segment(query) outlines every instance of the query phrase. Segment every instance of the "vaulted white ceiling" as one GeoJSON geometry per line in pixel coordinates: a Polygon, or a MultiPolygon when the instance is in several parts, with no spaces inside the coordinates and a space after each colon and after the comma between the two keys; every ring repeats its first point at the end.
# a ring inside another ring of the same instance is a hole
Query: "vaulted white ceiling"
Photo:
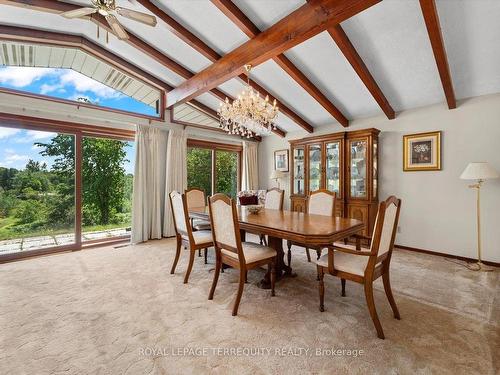
{"type": "MultiPolygon", "coordinates": [[[[446,101],[418,0],[384,0],[378,4],[342,23],[343,28],[394,109],[398,111],[446,101]]],[[[446,50],[457,99],[500,92],[500,0],[436,0],[446,50]]],[[[383,113],[328,33],[324,32],[287,51],[285,55],[350,119],[366,117],[383,113]]],[[[98,41],[95,25],[85,20],[67,20],[59,16],[0,4],[0,23],[83,35],[173,86],[179,85],[184,79],[133,47],[112,37],[106,46],[103,36],[98,41]]],[[[178,21],[221,55],[229,52],[249,39],[209,0],[155,0],[151,1],[178,21]]],[[[271,59],[255,68],[252,77],[296,112],[313,126],[332,124],[332,129],[341,127],[334,118],[271,59]]],[[[211,64],[209,60],[169,31],[161,19],[155,29],[126,19],[120,18],[124,25],[145,41],[193,72],[198,72],[211,64]]],[[[236,4],[262,31],[304,4],[303,0],[233,0],[236,4]]],[[[235,96],[244,88],[240,80],[233,79],[219,86],[224,92],[235,96]]],[[[279,126],[287,132],[300,129],[292,120],[280,113],[279,126]]],[[[196,99],[216,110],[219,100],[207,93],[196,99]]],[[[147,12],[143,7],[133,1],[118,0],[119,5],[147,12]]],[[[88,5],[91,1],[71,1],[77,4],[88,5]]]]}

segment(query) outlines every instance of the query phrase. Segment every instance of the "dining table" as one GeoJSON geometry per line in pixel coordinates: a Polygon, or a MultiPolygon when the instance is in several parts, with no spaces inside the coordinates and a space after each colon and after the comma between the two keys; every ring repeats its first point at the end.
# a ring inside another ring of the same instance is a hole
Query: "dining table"
{"type": "MultiPolygon", "coordinates": [[[[277,253],[276,270],[277,281],[286,276],[294,276],[292,269],[284,260],[283,240],[288,240],[312,247],[331,246],[334,242],[343,240],[353,235],[361,232],[364,228],[364,222],[355,219],[333,216],[324,216],[292,211],[262,208],[258,213],[251,213],[246,206],[237,206],[238,218],[242,241],[246,240],[246,232],[258,235],[266,235],[268,246],[274,249],[277,253]]],[[[190,218],[209,221],[209,209],[207,205],[203,207],[192,207],[188,209],[190,218]]],[[[260,284],[262,288],[268,289],[270,285],[270,278],[267,272],[260,284]]]]}

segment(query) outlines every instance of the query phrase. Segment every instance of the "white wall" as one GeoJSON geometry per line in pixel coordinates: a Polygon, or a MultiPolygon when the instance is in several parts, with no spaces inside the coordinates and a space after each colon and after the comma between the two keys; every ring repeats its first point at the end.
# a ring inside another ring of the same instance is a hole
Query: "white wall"
{"type": "MultiPolygon", "coordinates": [[[[475,190],[467,188],[469,181],[460,180],[459,175],[470,161],[487,161],[500,173],[500,94],[496,94],[463,100],[458,103],[458,108],[450,110],[443,104],[425,107],[399,113],[394,121],[381,116],[351,121],[348,131],[374,127],[380,129],[380,188],[379,199],[383,200],[391,194],[402,199],[400,227],[396,242],[402,245],[472,258],[476,257],[475,190]],[[434,172],[402,172],[402,135],[435,130],[442,130],[442,170],[434,172]]],[[[500,179],[486,181],[482,190],[482,225],[483,259],[500,263],[500,179]]],[[[259,179],[261,188],[275,187],[275,182],[268,179],[273,167],[273,154],[275,150],[289,148],[289,140],[308,136],[305,132],[288,133],[286,140],[273,135],[266,138],[259,147],[259,179]]],[[[344,131],[338,124],[315,129],[314,135],[344,131]]],[[[286,188],[285,206],[289,208],[289,179],[281,181],[281,186],[286,188]]]]}

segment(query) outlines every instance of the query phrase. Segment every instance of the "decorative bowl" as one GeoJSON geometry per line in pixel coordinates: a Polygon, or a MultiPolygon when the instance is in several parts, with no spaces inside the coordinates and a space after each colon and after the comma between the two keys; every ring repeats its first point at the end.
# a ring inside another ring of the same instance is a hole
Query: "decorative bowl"
{"type": "Polygon", "coordinates": [[[246,207],[251,214],[258,214],[261,210],[264,207],[261,205],[247,205],[246,207]]]}

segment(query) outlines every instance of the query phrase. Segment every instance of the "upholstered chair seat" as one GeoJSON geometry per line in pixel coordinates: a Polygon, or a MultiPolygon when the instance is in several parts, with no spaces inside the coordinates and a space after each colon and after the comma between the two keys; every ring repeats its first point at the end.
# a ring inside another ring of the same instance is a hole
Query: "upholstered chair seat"
{"type": "Polygon", "coordinates": [[[207,221],[202,220],[198,219],[194,219],[192,223],[192,228],[196,231],[202,231],[211,230],[211,226],[209,222],[207,221]]]}
{"type": "Polygon", "coordinates": [[[275,267],[277,254],[275,250],[265,246],[256,243],[246,242],[242,242],[241,234],[238,219],[238,214],[235,201],[223,194],[216,194],[209,198],[210,219],[211,221],[213,238],[216,251],[216,268],[214,273],[214,277],[208,299],[212,300],[214,295],[222,265],[226,264],[239,271],[239,283],[235,301],[233,307],[232,316],[237,315],[239,306],[243,291],[247,278],[247,272],[252,269],[267,265],[271,281],[271,296],[275,295],[274,289],[275,285],[276,271],[275,267]]]}
{"type": "Polygon", "coordinates": [[[401,319],[391,288],[389,274],[391,257],[394,245],[401,205],[401,200],[393,196],[379,204],[376,220],[371,238],[357,234],[351,237],[356,240],[356,246],[339,242],[328,246],[328,254],[319,257],[316,263],[319,283],[320,311],[324,311],[324,298],[325,292],[324,275],[328,274],[341,278],[342,296],[345,296],[346,279],[363,285],[368,309],[379,338],[384,339],[384,333],[376,310],[373,289],[373,282],[381,276],[386,295],[393,312],[394,318],[401,319]],[[361,246],[362,241],[369,241],[369,249],[361,246]]]}
{"type": "MultiPolygon", "coordinates": [[[[275,257],[277,255],[275,250],[271,248],[257,243],[249,242],[242,242],[242,248],[246,264],[249,264],[254,262],[263,260],[275,257]]],[[[233,258],[237,260],[238,258],[238,254],[224,249],[220,249],[222,253],[233,258]]]]}
{"type": "MultiPolygon", "coordinates": [[[[205,249],[205,265],[207,261],[208,248],[213,246],[212,232],[208,230],[204,230],[194,231],[189,216],[189,214],[186,194],[181,194],[175,191],[169,194],[170,203],[171,205],[177,243],[176,249],[176,253],[170,274],[174,274],[180,255],[182,247],[189,250],[190,253],[188,265],[184,279],[184,283],[187,283],[193,266],[195,254],[197,250],[199,255],[201,249],[205,249]]],[[[203,198],[200,202],[204,202],[203,198]]]]}
{"type": "MultiPolygon", "coordinates": [[[[346,272],[352,274],[363,276],[368,262],[369,258],[368,256],[363,256],[355,255],[338,251],[334,251],[334,269],[338,271],[346,272]]],[[[328,254],[324,254],[315,262],[319,265],[323,267],[328,268],[328,254]]]]}
{"type": "Polygon", "coordinates": [[[212,232],[208,230],[201,230],[199,231],[192,232],[192,234],[193,238],[196,245],[207,244],[209,245],[207,246],[212,246],[213,241],[212,238],[212,232]]]}

